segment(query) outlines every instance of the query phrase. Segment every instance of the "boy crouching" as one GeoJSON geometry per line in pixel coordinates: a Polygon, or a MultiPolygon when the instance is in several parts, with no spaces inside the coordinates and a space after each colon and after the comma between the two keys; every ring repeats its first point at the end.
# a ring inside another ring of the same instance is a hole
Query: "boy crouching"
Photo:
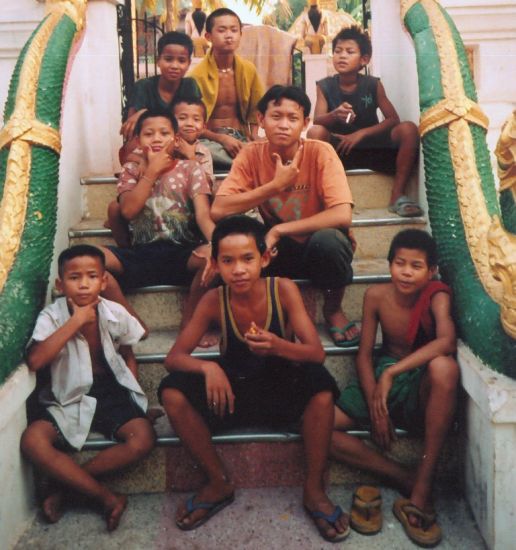
{"type": "MultiPolygon", "coordinates": [[[[29,426],[22,435],[21,448],[25,456],[38,468],[57,481],[60,487],[71,489],[91,498],[102,506],[109,531],[116,529],[127,503],[125,496],[115,494],[96,480],[99,476],[125,467],[143,458],[154,447],[155,435],[145,415],[147,400],[137,381],[137,365],[131,346],[139,340],[145,331],[140,323],[118,304],[98,297],[106,285],[105,257],[101,250],[88,245],[78,245],[63,251],[58,260],[59,277],[56,281],[57,289],[65,295],[45,308],[38,317],[27,354],[27,364],[31,371],[50,370],[50,383],[40,391],[34,406],[29,406],[29,426]],[[80,467],[64,450],[82,448],[90,430],[100,431],[107,437],[116,438],[119,443],[101,452],[80,467]]],[[[43,502],[43,514],[50,523],[60,519],[63,493],[60,488],[48,495],[43,502]]]]}

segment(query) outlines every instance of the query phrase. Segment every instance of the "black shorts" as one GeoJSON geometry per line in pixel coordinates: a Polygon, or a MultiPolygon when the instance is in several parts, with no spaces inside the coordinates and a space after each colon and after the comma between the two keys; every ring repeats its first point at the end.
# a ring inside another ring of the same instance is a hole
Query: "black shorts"
{"type": "Polygon", "coordinates": [[[208,407],[204,376],[200,374],[177,371],[172,372],[162,380],[158,390],[159,401],[165,389],[175,389],[180,391],[205,420],[212,431],[226,430],[247,427],[289,428],[299,421],[311,398],[320,392],[331,392],[335,400],[340,395],[335,380],[323,365],[308,363],[296,364],[286,363],[269,368],[261,376],[250,378],[233,376],[229,377],[235,398],[235,412],[231,415],[227,414],[221,419],[208,407]]]}
{"type": "Polygon", "coordinates": [[[123,273],[117,277],[123,289],[157,285],[190,285],[194,273],[188,270],[187,265],[193,251],[199,245],[187,244],[179,244],[165,240],[159,240],[149,243],[141,244],[128,248],[120,248],[113,246],[106,247],[114,254],[123,266],[123,273]]]}
{"type": "MultiPolygon", "coordinates": [[[[340,155],[341,160],[346,170],[361,169],[368,169],[389,174],[394,174],[396,169],[396,161],[399,148],[386,134],[381,136],[370,138],[362,142],[349,153],[340,155]]],[[[330,142],[335,148],[340,141],[337,137],[331,136],[330,142]]]]}
{"type": "MultiPolygon", "coordinates": [[[[146,418],[145,412],[138,406],[132,398],[129,390],[119,384],[113,376],[109,375],[95,377],[92,385],[87,395],[93,397],[97,400],[95,411],[90,430],[102,433],[108,439],[116,440],[117,431],[128,422],[136,418],[146,418]]],[[[29,424],[37,420],[45,420],[51,422],[59,434],[57,444],[63,448],[67,447],[67,442],[53,417],[45,405],[41,404],[37,398],[37,394],[33,393],[27,402],[27,415],[29,424]]]]}

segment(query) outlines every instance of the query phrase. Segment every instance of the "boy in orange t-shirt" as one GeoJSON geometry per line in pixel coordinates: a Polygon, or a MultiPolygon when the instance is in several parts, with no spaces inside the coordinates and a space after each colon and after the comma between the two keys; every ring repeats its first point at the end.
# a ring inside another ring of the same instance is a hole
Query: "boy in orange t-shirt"
{"type": "Polygon", "coordinates": [[[325,290],[323,313],[335,344],[346,348],[358,343],[359,332],[355,324],[348,319],[341,308],[345,286],[352,281],[353,273],[351,265],[353,249],[349,233],[353,201],[342,164],[331,145],[314,140],[301,140],[301,133],[309,123],[310,101],[307,95],[298,87],[277,85],[270,88],[258,103],[258,119],[268,140],[248,144],[238,155],[229,174],[218,191],[211,212],[215,221],[227,216],[258,207],[268,229],[266,240],[268,248],[278,254],[267,273],[294,278],[307,277],[317,287],[325,290]]]}

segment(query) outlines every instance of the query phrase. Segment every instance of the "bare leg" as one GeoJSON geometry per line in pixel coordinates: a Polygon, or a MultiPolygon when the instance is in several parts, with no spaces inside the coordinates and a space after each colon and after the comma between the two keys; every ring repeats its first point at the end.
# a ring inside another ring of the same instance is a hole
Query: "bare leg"
{"type": "MultiPolygon", "coordinates": [[[[341,306],[345,291],[345,287],[337,289],[327,289],[324,293],[324,297],[323,314],[327,324],[332,327],[344,328],[350,321],[343,311],[341,306]]],[[[333,336],[336,341],[341,340],[349,340],[357,336],[360,332],[356,325],[348,329],[343,335],[335,334],[333,336]]]]}
{"type": "Polygon", "coordinates": [[[398,463],[386,457],[369,446],[360,439],[352,436],[340,430],[351,429],[354,425],[353,420],[337,407],[335,409],[335,430],[333,431],[330,450],[330,455],[333,459],[373,473],[388,480],[405,495],[410,495],[414,484],[414,475],[403,467],[398,463]]]}
{"type": "Polygon", "coordinates": [[[399,147],[396,162],[396,171],[389,204],[393,204],[400,196],[404,194],[411,174],[414,168],[418,152],[419,142],[418,130],[415,124],[411,122],[402,122],[395,127],[391,132],[391,138],[399,147]]]}
{"type": "MultiPolygon", "coordinates": [[[[428,511],[432,509],[431,498],[432,483],[436,465],[448,431],[453,419],[456,405],[456,395],[459,376],[459,367],[453,358],[441,356],[431,361],[427,367],[427,371],[421,385],[421,392],[422,400],[425,411],[425,434],[423,455],[416,474],[415,483],[410,496],[411,502],[421,509],[428,511]]],[[[411,524],[418,526],[418,519],[410,517],[411,524]]]]}
{"type": "Polygon", "coordinates": [[[105,226],[111,229],[112,235],[118,247],[125,248],[130,247],[130,234],[127,220],[121,214],[120,204],[115,200],[108,205],[108,219],[105,226]]]}
{"type": "Polygon", "coordinates": [[[307,138],[311,139],[315,139],[327,142],[331,141],[330,140],[331,134],[324,126],[318,125],[313,125],[307,132],[307,138]]]}
{"type": "MultiPolygon", "coordinates": [[[[209,482],[198,492],[196,502],[216,502],[231,495],[234,491],[233,485],[228,481],[221,461],[211,441],[211,435],[203,419],[181,392],[173,389],[165,389],[162,395],[162,401],[172,426],[185,447],[199,465],[207,477],[209,482]]],[[[178,508],[175,519],[185,525],[196,524],[208,511],[200,509],[188,514],[185,504],[178,508]]]]}
{"type": "Polygon", "coordinates": [[[118,282],[113,274],[123,274],[123,269],[122,265],[116,256],[108,249],[102,246],[101,249],[105,255],[106,259],[106,267],[108,271],[107,276],[107,286],[101,295],[107,299],[114,301],[120,304],[132,315],[139,321],[145,330],[144,338],[148,336],[149,330],[145,323],[128,301],[122,291],[118,282]]]}
{"type": "MultiPolygon", "coordinates": [[[[187,265],[188,269],[196,272],[191,284],[188,295],[183,308],[183,315],[180,327],[181,330],[189,321],[199,301],[210,287],[201,285],[202,276],[206,263],[205,259],[192,254],[187,265]]],[[[218,334],[208,331],[203,337],[199,343],[199,347],[210,347],[218,344],[220,337],[218,334]]]]}
{"type": "MultiPolygon", "coordinates": [[[[331,392],[321,392],[312,397],[305,410],[303,417],[303,437],[307,468],[307,473],[303,493],[303,504],[309,511],[319,511],[329,515],[333,513],[335,507],[326,494],[323,477],[327,461],[334,418],[334,407],[331,392]]],[[[335,523],[335,528],[331,527],[324,519],[315,520],[331,539],[347,530],[349,517],[343,514],[335,523]]]]}
{"type": "Polygon", "coordinates": [[[92,477],[89,473],[74,462],[67,454],[57,450],[53,445],[57,438],[57,432],[50,422],[39,420],[30,425],[23,434],[21,442],[21,448],[23,452],[33,464],[61,483],[101,503],[108,517],[108,530],[114,529],[117,525],[110,524],[109,518],[115,510],[124,510],[126,503],[126,497],[114,494],[92,477]]]}

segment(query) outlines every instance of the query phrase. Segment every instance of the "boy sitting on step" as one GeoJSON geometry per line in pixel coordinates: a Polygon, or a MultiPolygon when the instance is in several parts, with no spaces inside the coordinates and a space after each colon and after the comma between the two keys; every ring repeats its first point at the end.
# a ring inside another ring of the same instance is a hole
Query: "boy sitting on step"
{"type": "Polygon", "coordinates": [[[380,79],[360,72],[370,61],[372,53],[370,37],[360,27],[355,26],[340,31],[332,41],[333,61],[337,74],[317,81],[317,97],[314,116],[314,125],[307,133],[308,137],[330,142],[340,156],[346,169],[366,168],[383,172],[394,172],[394,182],[389,203],[389,211],[404,217],[422,216],[422,209],[404,194],[417,158],[419,140],[417,126],[411,122],[400,122],[398,114],[389,100],[380,79]],[[379,122],[377,108],[383,113],[384,120],[379,122]]]}
{"type": "Polygon", "coordinates": [[[337,346],[346,347],[357,345],[359,338],[358,328],[344,313],[341,306],[346,285],[352,282],[353,274],[352,266],[353,248],[349,230],[353,201],[342,164],[330,145],[316,140],[302,140],[301,134],[308,124],[311,105],[307,94],[298,87],[277,85],[270,88],[258,102],[258,121],[263,128],[267,139],[249,144],[237,156],[228,175],[218,190],[212,208],[212,217],[216,220],[257,207],[268,229],[266,240],[269,251],[277,250],[277,255],[269,268],[268,274],[294,278],[309,278],[314,286],[324,291],[323,314],[333,341],[337,346]]]}
{"type": "MultiPolygon", "coordinates": [[[[172,107],[172,112],[177,122],[178,130],[175,141],[174,156],[180,159],[197,161],[203,170],[211,188],[214,182],[213,164],[210,152],[198,139],[206,125],[206,108],[202,100],[193,98],[194,99],[179,99],[172,107]]],[[[112,235],[118,247],[130,247],[131,239],[128,222],[122,215],[119,200],[113,200],[108,206],[108,219],[105,226],[111,229],[112,235]]],[[[142,150],[138,148],[127,156],[127,163],[140,163],[142,150]]],[[[138,146],[138,135],[134,146],[138,146]]]]}
{"type": "MultiPolygon", "coordinates": [[[[395,502],[393,510],[411,540],[422,546],[433,546],[441,540],[441,534],[432,505],[431,489],[437,461],[454,415],[459,369],[453,355],[456,348],[455,326],[451,317],[450,290],[443,282],[433,280],[437,270],[437,253],[435,241],[424,230],[408,229],[397,234],[392,242],[388,257],[392,279],[390,283],[374,285],[367,290],[364,299],[362,332],[357,361],[358,382],[353,382],[344,389],[337,403],[335,415],[335,429],[332,440],[331,457],[362,469],[367,469],[390,480],[409,498],[400,498],[395,502]],[[358,426],[369,426],[375,443],[384,449],[389,449],[394,439],[393,424],[406,429],[424,430],[424,446],[420,464],[415,473],[407,471],[396,462],[374,450],[362,441],[342,431],[358,426]],[[374,359],[374,349],[378,323],[382,329],[383,343],[381,354],[374,359]]],[[[359,510],[363,502],[356,502],[352,514],[352,526],[359,531],[371,533],[372,526],[359,510]]],[[[374,532],[382,528],[379,522],[374,532]]]]}
{"type": "Polygon", "coordinates": [[[50,523],[59,521],[64,488],[72,489],[97,501],[103,508],[109,532],[117,527],[127,503],[127,498],[112,492],[96,480],[103,475],[121,469],[140,460],[152,450],[155,438],[153,430],[145,415],[147,400],[137,380],[137,365],[131,346],[142,337],[144,330],[140,323],[118,304],[98,297],[106,285],[105,258],[98,248],[87,245],[78,245],[63,251],[58,258],[59,275],[56,281],[57,289],[64,294],[40,313],[27,352],[27,364],[30,370],[48,375],[49,383],[29,398],[28,409],[29,426],[22,435],[21,448],[26,457],[37,467],[59,483],[59,488],[47,496],[43,502],[43,514],[50,523]],[[81,449],[90,430],[102,432],[106,437],[117,439],[117,444],[100,452],[80,467],[64,450],[81,449]]]}
{"type": "MultiPolygon", "coordinates": [[[[198,162],[191,160],[179,160],[174,157],[177,122],[174,116],[167,113],[145,111],[139,119],[136,127],[140,148],[132,153],[134,160],[126,163],[119,177],[117,188],[121,215],[132,226],[132,246],[128,248],[110,246],[102,248],[106,256],[106,268],[119,279],[124,288],[134,288],[156,285],[180,285],[191,284],[189,296],[184,308],[183,317],[185,321],[190,317],[196,302],[204,291],[200,286],[202,272],[209,257],[208,245],[214,225],[210,215],[209,197],[212,192],[206,175],[198,162]]],[[[130,306],[123,294],[116,279],[110,275],[107,287],[103,295],[122,304],[131,312],[130,306]]],[[[216,343],[215,336],[208,336],[203,345],[212,345],[216,343]]]]}
{"type": "Polygon", "coordinates": [[[129,154],[137,145],[134,132],[138,119],[145,110],[168,112],[171,113],[173,104],[183,99],[202,99],[201,93],[194,79],[185,75],[190,66],[193,49],[193,42],[189,36],[181,32],[172,31],[164,34],[159,40],[157,46],[157,66],[161,74],[139,80],[135,83],[133,92],[129,102],[128,117],[122,126],[120,132],[123,136],[125,142],[119,154],[121,164],[125,163],[129,154]]]}
{"type": "Polygon", "coordinates": [[[303,504],[323,537],[334,542],[343,539],[349,532],[347,515],[330,501],[324,491],[323,479],[332,428],[334,396],[338,393],[334,379],[322,365],[324,354],[317,332],[306,311],[298,288],[291,280],[280,278],[261,278],[261,272],[271,259],[265,241],[266,230],[260,222],[247,216],[233,216],[220,221],[212,235],[212,263],[226,285],[208,291],[199,303],[191,320],[180,334],[164,363],[170,373],[160,384],[159,395],[176,434],[206,474],[208,483],[177,510],[176,521],[179,529],[194,530],[234,500],[234,486],[228,478],[211,440],[211,430],[256,426],[283,427],[302,419],[302,430],[307,461],[307,474],[303,494],[303,504]],[[211,322],[217,324],[222,332],[220,361],[215,361],[192,357],[192,352],[211,322]]]}

